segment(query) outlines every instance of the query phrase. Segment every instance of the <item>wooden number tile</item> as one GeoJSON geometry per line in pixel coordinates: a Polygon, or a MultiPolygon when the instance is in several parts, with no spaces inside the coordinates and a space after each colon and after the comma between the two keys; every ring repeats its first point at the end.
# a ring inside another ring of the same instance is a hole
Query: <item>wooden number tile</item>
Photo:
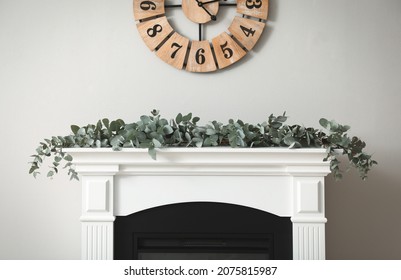
{"type": "Polygon", "coordinates": [[[135,20],[140,20],[152,17],[157,15],[161,15],[165,13],[164,4],[164,0],[134,0],[134,16],[135,20]]]}
{"type": "Polygon", "coordinates": [[[231,24],[228,29],[231,34],[249,51],[253,48],[259,39],[265,27],[265,23],[256,21],[251,19],[236,16],[231,24]]]}
{"type": "Polygon", "coordinates": [[[212,39],[212,42],[217,61],[220,70],[236,62],[246,55],[246,52],[227,34],[228,33],[224,32],[212,39]]]}
{"type": "Polygon", "coordinates": [[[189,42],[189,39],[186,38],[175,32],[156,52],[157,56],[167,63],[178,69],[182,69],[186,55],[189,42]]]}
{"type": "Polygon", "coordinates": [[[237,0],[237,11],[238,13],[261,19],[267,20],[268,14],[268,0],[237,0]]]}
{"type": "Polygon", "coordinates": [[[217,70],[217,68],[214,60],[209,41],[206,40],[202,41],[192,41],[187,63],[186,70],[192,72],[211,72],[217,70]]]}
{"type": "Polygon", "coordinates": [[[166,17],[164,16],[162,17],[143,22],[137,24],[137,27],[140,34],[145,43],[149,48],[152,52],[173,30],[171,26],[168,22],[166,17]]]}

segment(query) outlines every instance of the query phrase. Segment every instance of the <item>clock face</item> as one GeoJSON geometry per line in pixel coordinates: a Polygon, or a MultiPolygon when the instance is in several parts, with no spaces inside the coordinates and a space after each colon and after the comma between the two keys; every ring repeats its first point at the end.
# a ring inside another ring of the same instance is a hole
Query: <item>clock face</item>
{"type": "Polygon", "coordinates": [[[243,58],[255,45],[259,39],[264,29],[268,13],[268,0],[182,0],[177,4],[173,4],[168,0],[134,0],[134,15],[139,33],[145,43],[151,51],[155,51],[156,55],[165,62],[178,69],[184,69],[191,72],[210,72],[226,68],[243,58]],[[190,20],[190,24],[198,25],[199,40],[191,40],[175,31],[168,21],[167,17],[171,9],[181,9],[186,18],[190,20]],[[225,16],[223,9],[236,9],[236,14],[227,29],[209,40],[203,38],[203,30],[216,21],[221,16],[225,16]]]}

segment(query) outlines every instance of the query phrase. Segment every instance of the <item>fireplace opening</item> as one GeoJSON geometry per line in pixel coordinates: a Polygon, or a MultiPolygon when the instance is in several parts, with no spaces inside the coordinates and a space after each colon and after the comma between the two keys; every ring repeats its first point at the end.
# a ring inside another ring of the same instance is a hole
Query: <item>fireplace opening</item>
{"type": "Polygon", "coordinates": [[[227,260],[231,259],[244,260],[273,259],[292,259],[292,224],[289,217],[281,217],[256,209],[232,204],[209,202],[189,202],[162,206],[149,209],[126,216],[117,216],[114,225],[114,259],[177,260],[227,260]]]}
{"type": "Polygon", "coordinates": [[[191,233],[185,234],[174,234],[164,233],[162,234],[134,234],[134,258],[145,260],[206,260],[210,259],[219,260],[229,260],[233,259],[248,260],[258,260],[271,259],[273,252],[272,236],[267,234],[195,234],[191,233]]]}

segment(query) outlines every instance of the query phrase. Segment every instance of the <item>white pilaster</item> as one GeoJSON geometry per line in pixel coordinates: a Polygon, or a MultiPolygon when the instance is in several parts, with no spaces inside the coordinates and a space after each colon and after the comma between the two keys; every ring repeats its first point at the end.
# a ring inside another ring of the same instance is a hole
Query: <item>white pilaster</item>
{"type": "Polygon", "coordinates": [[[327,222],[324,211],[324,177],[317,177],[297,176],[293,178],[293,214],[291,219],[293,223],[293,258],[297,260],[320,260],[325,259],[325,223],[327,222]]]}
{"type": "Polygon", "coordinates": [[[82,259],[93,260],[113,260],[113,224],[115,219],[113,211],[114,209],[113,203],[114,177],[111,173],[100,173],[96,175],[85,173],[80,167],[80,173],[83,174],[81,178],[82,182],[82,213],[81,217],[82,233],[81,239],[82,245],[82,250],[81,255],[82,259]]]}

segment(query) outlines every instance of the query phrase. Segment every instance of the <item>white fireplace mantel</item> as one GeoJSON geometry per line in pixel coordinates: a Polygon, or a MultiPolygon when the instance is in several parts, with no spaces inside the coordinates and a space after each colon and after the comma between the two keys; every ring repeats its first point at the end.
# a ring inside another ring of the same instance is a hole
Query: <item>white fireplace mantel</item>
{"type": "Polygon", "coordinates": [[[310,148],[300,149],[274,148],[226,148],[166,148],[157,151],[157,160],[152,160],[145,149],[126,149],[116,152],[108,148],[94,149],[79,148],[63,150],[72,155],[76,170],[81,175],[82,187],[82,259],[113,259],[113,223],[116,216],[124,216],[157,206],[183,202],[197,202],[201,201],[230,203],[256,208],[283,217],[290,217],[293,224],[293,259],[325,259],[325,231],[324,178],[330,171],[328,162],[324,162],[325,149],[310,148]]]}

